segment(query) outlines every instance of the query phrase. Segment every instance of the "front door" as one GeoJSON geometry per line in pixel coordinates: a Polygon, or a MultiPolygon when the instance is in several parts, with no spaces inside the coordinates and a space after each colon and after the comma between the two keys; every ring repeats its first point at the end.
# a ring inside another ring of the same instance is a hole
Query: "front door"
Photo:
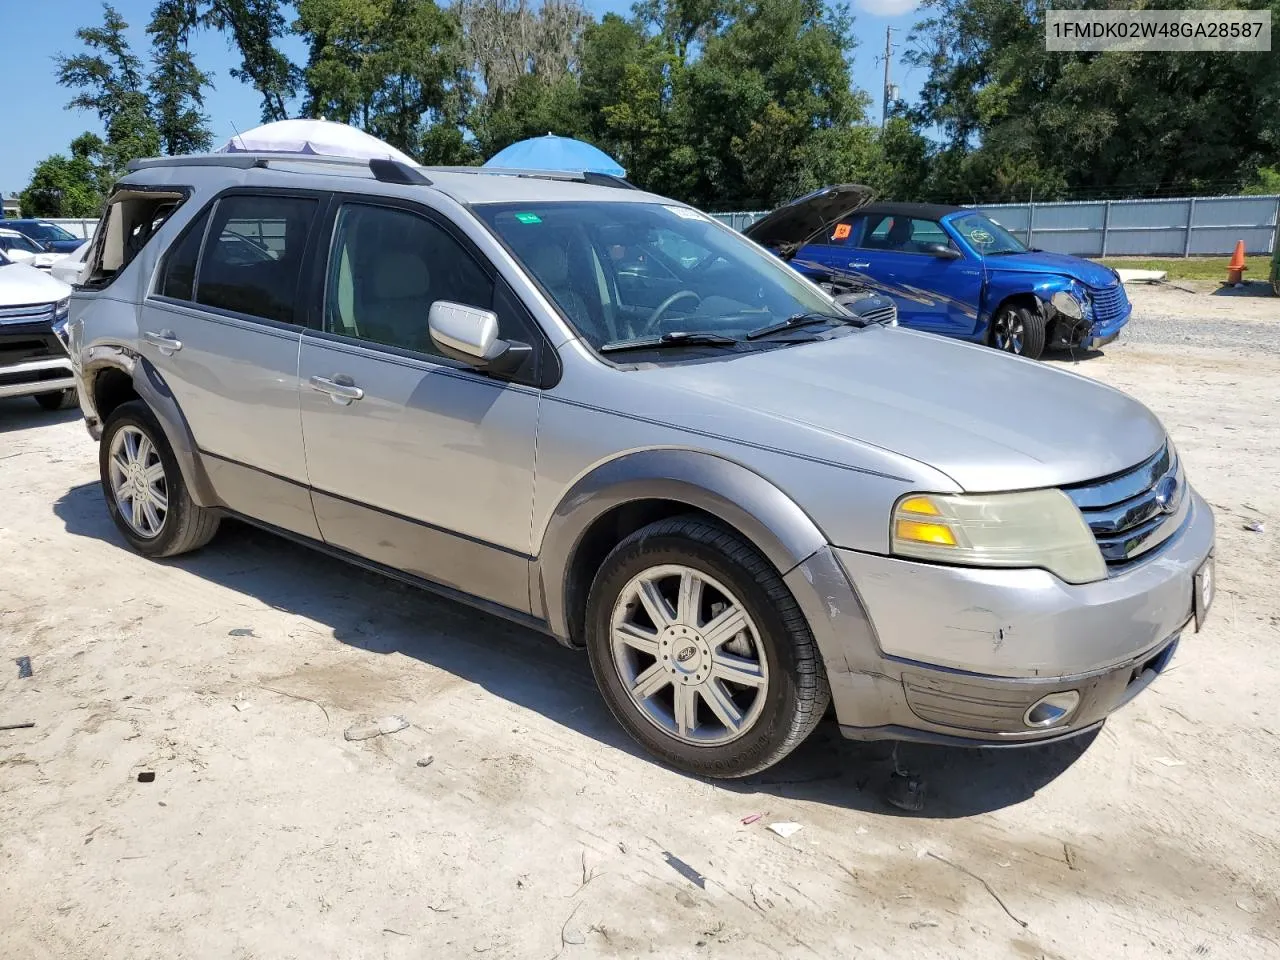
{"type": "Polygon", "coordinates": [[[301,272],[320,202],[315,195],[256,193],[225,194],[191,222],[161,261],[154,292],[144,301],[141,314],[141,352],[161,374],[186,419],[218,496],[232,509],[287,530],[313,537],[319,536],[307,487],[307,472],[298,417],[298,355],[302,319],[295,315],[301,272]]]}
{"type": "Polygon", "coordinates": [[[899,309],[899,322],[906,327],[958,337],[968,337],[975,331],[982,279],[980,264],[966,258],[938,221],[895,214],[867,214],[857,249],[850,251],[853,266],[866,271],[878,288],[894,297],[899,309]],[[938,254],[940,250],[949,251],[954,258],[938,254]]]}
{"type": "Polygon", "coordinates": [[[301,418],[314,506],[324,540],[343,550],[521,612],[528,612],[534,457],[539,399],[537,388],[484,376],[438,354],[429,335],[428,312],[439,299],[498,310],[501,337],[530,341],[513,304],[475,250],[442,219],[424,208],[388,205],[371,200],[341,203],[334,216],[321,319],[303,335],[300,356],[301,418]]]}

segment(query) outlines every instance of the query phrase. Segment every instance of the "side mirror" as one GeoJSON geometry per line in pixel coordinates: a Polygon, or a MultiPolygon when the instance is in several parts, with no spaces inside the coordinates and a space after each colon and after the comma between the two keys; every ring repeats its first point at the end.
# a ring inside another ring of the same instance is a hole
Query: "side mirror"
{"type": "Polygon", "coordinates": [[[945,244],[939,243],[927,243],[922,246],[922,251],[935,257],[941,259],[952,260],[959,259],[963,256],[959,251],[945,244]]]}
{"type": "Polygon", "coordinates": [[[428,319],[429,331],[433,342],[443,355],[485,372],[501,374],[510,373],[517,369],[533,351],[528,344],[498,339],[498,317],[493,311],[448,301],[436,301],[431,306],[428,319]]]}

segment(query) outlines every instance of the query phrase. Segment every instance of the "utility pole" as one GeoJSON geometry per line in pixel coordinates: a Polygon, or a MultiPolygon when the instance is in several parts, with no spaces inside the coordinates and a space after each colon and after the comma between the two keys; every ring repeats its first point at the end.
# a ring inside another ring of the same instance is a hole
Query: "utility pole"
{"type": "Polygon", "coordinates": [[[883,56],[884,70],[883,104],[882,109],[882,131],[886,125],[890,101],[896,98],[896,92],[891,82],[891,66],[893,50],[892,37],[894,27],[886,26],[886,34],[885,51],[883,56]]]}

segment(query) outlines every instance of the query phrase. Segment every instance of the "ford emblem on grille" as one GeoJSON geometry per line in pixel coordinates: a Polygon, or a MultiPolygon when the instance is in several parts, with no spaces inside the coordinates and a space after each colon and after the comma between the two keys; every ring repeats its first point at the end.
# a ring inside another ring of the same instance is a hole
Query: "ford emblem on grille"
{"type": "Polygon", "coordinates": [[[1155,501],[1164,513],[1172,513],[1176,507],[1176,497],[1178,486],[1177,478],[1173,474],[1164,476],[1157,484],[1155,490],[1155,501]]]}

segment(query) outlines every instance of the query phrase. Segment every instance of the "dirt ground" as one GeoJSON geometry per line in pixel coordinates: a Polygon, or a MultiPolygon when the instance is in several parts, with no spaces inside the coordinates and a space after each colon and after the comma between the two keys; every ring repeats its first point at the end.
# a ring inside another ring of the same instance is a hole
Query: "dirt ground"
{"type": "Polygon", "coordinates": [[[905,748],[900,759],[928,779],[926,811],[905,815],[881,799],[891,768],[886,747],[849,744],[825,727],[780,767],[738,785],[707,784],[652,764],[619,732],[594,691],[586,660],[534,634],[232,524],[202,553],[158,564],[129,553],[109,523],[97,481],[96,450],[75,415],[44,414],[29,400],[0,402],[0,724],[32,719],[35,727],[0,732],[0,951],[3,960],[333,958],[817,957],[930,958],[1280,958],[1280,574],[1280,349],[1280,300],[1225,310],[1222,336],[1187,343],[1180,326],[1232,302],[1165,288],[1137,288],[1133,335],[1066,367],[1129,390],[1160,414],[1218,519],[1219,596],[1205,631],[1185,638],[1172,669],[1092,739],[1020,752],[905,748]],[[389,713],[407,717],[408,730],[359,743],[343,740],[347,725],[389,713]],[[765,828],[780,820],[803,825],[787,840],[765,828]],[[14,658],[28,655],[35,675],[19,680],[14,658]]]}

